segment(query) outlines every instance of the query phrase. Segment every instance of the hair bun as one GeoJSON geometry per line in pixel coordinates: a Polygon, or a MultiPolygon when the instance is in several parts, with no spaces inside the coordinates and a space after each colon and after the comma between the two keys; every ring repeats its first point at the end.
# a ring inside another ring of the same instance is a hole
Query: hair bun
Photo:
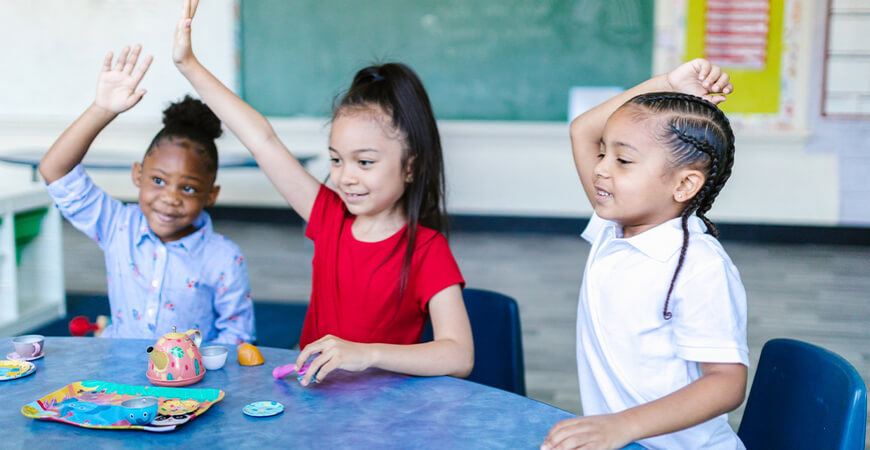
{"type": "Polygon", "coordinates": [[[220,121],[207,105],[200,100],[186,95],[183,100],[173,103],[163,111],[163,124],[166,129],[179,130],[189,130],[213,140],[221,136],[222,132],[220,121]]]}

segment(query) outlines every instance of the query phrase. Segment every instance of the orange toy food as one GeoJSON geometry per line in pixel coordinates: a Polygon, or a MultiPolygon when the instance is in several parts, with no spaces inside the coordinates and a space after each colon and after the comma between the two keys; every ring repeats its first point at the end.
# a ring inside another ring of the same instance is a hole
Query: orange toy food
{"type": "Polygon", "coordinates": [[[244,343],[239,345],[238,346],[238,360],[241,365],[248,366],[254,366],[264,364],[264,359],[260,351],[253,345],[249,343],[244,343]]]}

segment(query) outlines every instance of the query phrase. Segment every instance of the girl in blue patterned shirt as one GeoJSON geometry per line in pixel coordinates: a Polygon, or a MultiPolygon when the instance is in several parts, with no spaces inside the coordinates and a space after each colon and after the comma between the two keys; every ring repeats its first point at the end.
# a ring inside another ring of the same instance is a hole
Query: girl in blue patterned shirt
{"type": "Polygon", "coordinates": [[[112,68],[113,56],[111,52],[106,56],[98,81],[95,101],[57,140],[42,159],[39,169],[48,186],[48,191],[67,220],[97,243],[104,250],[112,323],[103,332],[102,337],[155,338],[173,330],[201,329],[204,341],[236,343],[255,340],[253,307],[246,264],[238,246],[212,230],[211,217],[202,209],[215,203],[219,190],[216,181],[218,157],[214,141],[221,133],[221,121],[201,102],[188,97],[164,110],[164,127],[153,139],[141,162],[132,165],[132,180],[139,189],[138,203],[125,205],[96,186],[82,168],[81,162],[96,136],[119,114],[133,107],[146,92],[137,87],[153,59],[149,56],[137,66],[141,47],[123,49],[112,68]]]}

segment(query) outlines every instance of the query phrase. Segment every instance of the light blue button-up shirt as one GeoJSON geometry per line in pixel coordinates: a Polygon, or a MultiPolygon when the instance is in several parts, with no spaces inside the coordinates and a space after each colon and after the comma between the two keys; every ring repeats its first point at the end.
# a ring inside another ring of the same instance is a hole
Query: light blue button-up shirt
{"type": "Polygon", "coordinates": [[[204,211],[194,223],[198,231],[178,240],[164,243],[151,231],[147,221],[137,204],[125,204],[111,197],[94,184],[80,165],[48,186],[48,191],[62,214],[70,223],[97,243],[105,254],[111,323],[101,335],[107,337],[156,339],[176,327],[179,332],[197,328],[201,330],[204,341],[231,344],[255,340],[253,305],[246,263],[238,245],[214,231],[209,215],[204,211]]]}

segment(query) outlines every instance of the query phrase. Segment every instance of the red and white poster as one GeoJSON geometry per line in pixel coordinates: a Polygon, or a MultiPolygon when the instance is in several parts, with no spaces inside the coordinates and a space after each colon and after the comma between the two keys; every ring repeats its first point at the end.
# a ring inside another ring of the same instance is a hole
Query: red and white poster
{"type": "Polygon", "coordinates": [[[723,67],[760,70],[765,68],[767,57],[768,38],[770,26],[770,0],[707,0],[705,18],[706,26],[704,48],[705,57],[715,64],[723,67]]]}

